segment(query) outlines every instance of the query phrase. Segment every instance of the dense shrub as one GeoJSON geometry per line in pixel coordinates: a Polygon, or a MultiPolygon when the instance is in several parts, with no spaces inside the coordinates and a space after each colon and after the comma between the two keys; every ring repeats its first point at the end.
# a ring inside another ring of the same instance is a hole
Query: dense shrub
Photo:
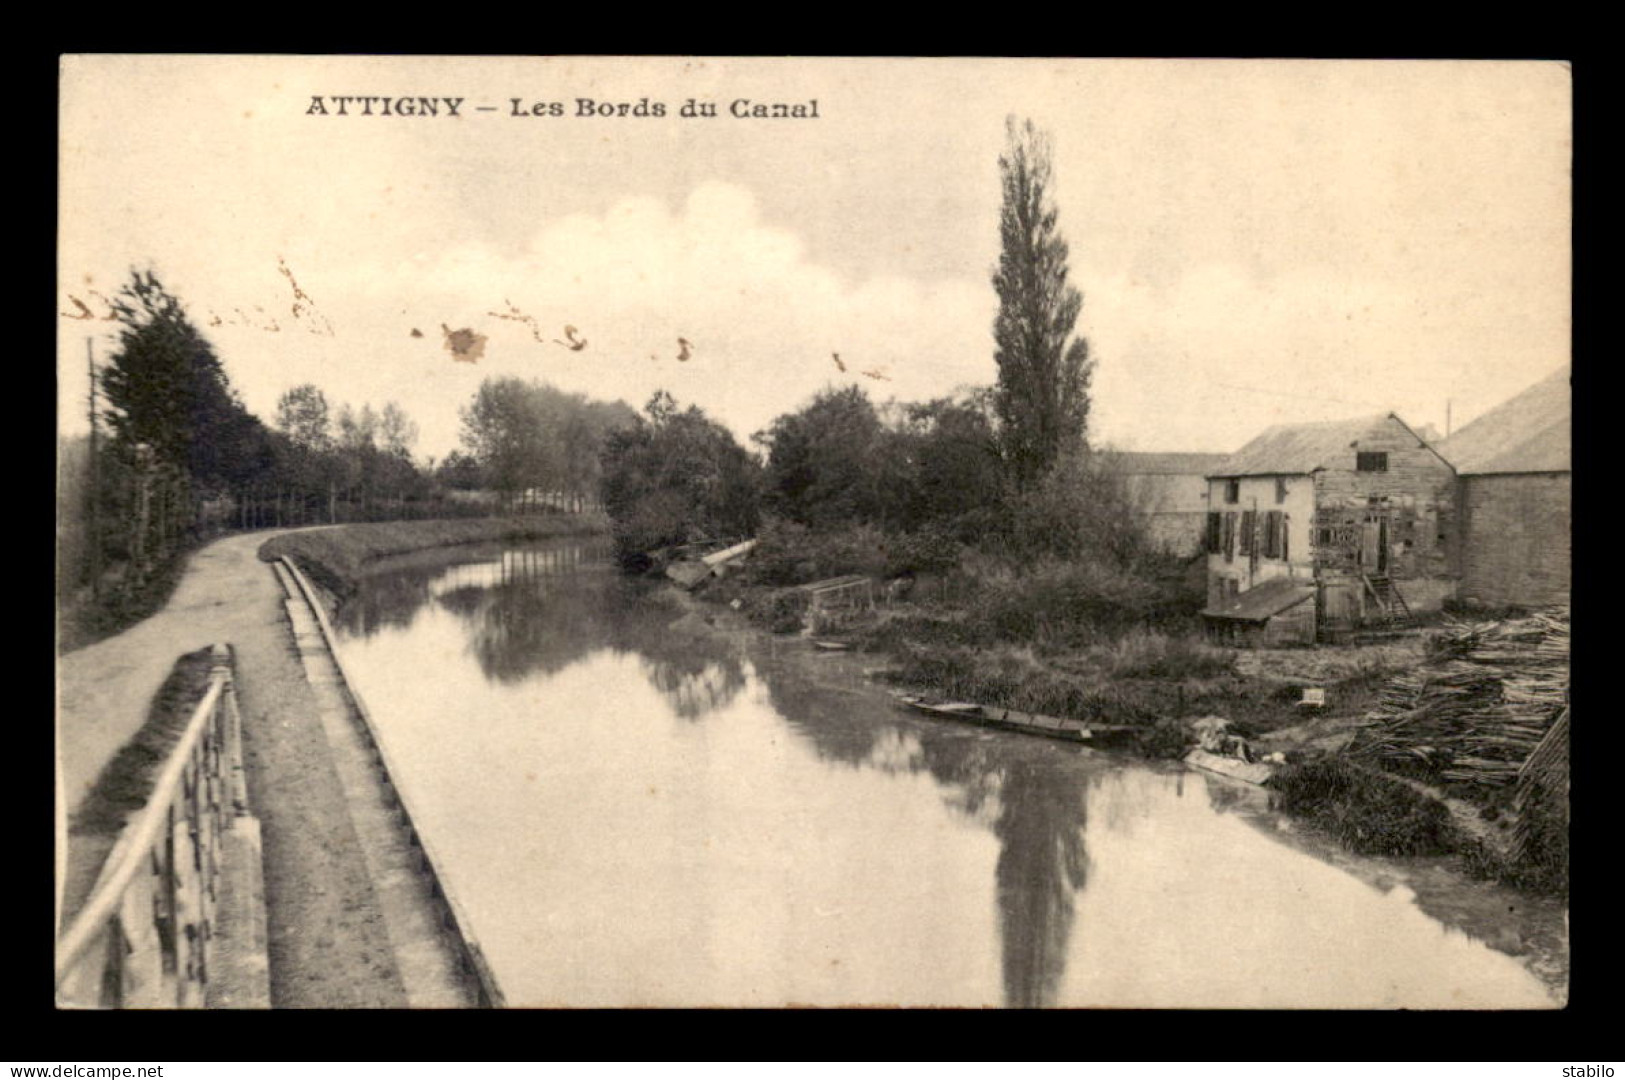
{"type": "Polygon", "coordinates": [[[645,415],[607,437],[603,453],[601,491],[603,504],[612,521],[617,555],[628,568],[641,569],[651,550],[701,539],[736,538],[755,534],[759,521],[760,471],[754,459],[737,443],[730,432],[693,405],[682,411],[668,393],[660,392],[646,405],[645,415]]]}
{"type": "Polygon", "coordinates": [[[963,544],[954,536],[952,526],[942,523],[931,523],[913,532],[896,534],[888,538],[887,557],[887,574],[892,575],[907,573],[942,573],[957,567],[963,554],[963,544]]]}
{"type": "Polygon", "coordinates": [[[961,700],[1101,723],[1151,725],[1168,705],[1144,686],[1070,675],[1039,663],[1028,648],[902,645],[898,650],[898,666],[891,670],[890,678],[905,685],[929,688],[936,695],[961,700]]]}
{"type": "Polygon", "coordinates": [[[1453,837],[1449,815],[1445,807],[1398,780],[1354,764],[1340,757],[1284,766],[1269,783],[1276,790],[1278,806],[1289,813],[1306,817],[1323,827],[1353,851],[1365,854],[1404,855],[1442,854],[1450,850],[1453,837]]]}
{"type": "Polygon", "coordinates": [[[1081,558],[1075,561],[1047,558],[1019,568],[984,563],[978,574],[978,592],[972,607],[972,618],[988,626],[998,637],[1052,644],[1086,645],[1094,643],[1145,621],[1156,607],[1156,586],[1104,560],[1081,558]]]}
{"type": "Polygon", "coordinates": [[[1181,720],[1172,718],[1161,718],[1143,732],[1138,734],[1138,748],[1145,756],[1156,759],[1182,759],[1195,742],[1191,732],[1181,720]]]}
{"type": "Polygon", "coordinates": [[[745,570],[750,580],[762,585],[789,586],[850,574],[887,575],[893,564],[892,539],[875,527],[867,525],[850,525],[815,531],[793,521],[770,519],[758,532],[759,545],[753,552],[745,570]]]}
{"type": "Polygon", "coordinates": [[[1009,499],[1005,524],[998,539],[1002,549],[1024,559],[1060,558],[1093,560],[1128,567],[1153,550],[1144,530],[1144,515],[1138,512],[1119,474],[1106,467],[1096,454],[1068,454],[1034,484],[1009,499]]]}

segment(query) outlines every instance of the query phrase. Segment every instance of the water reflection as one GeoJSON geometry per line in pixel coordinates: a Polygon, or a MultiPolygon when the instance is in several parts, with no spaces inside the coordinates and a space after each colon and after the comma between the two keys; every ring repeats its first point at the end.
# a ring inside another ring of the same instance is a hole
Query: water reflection
{"type": "Polygon", "coordinates": [[[1243,787],[1121,761],[1059,742],[995,734],[902,711],[860,679],[861,660],[726,639],[620,577],[594,549],[557,545],[537,551],[468,553],[396,567],[369,580],[341,617],[346,661],[393,744],[430,827],[447,835],[448,869],[514,1002],[537,1005],[690,1005],[865,1004],[1057,1006],[1508,1006],[1548,1001],[1518,964],[1426,916],[1401,889],[1380,890],[1282,840],[1243,787]]]}
{"type": "Polygon", "coordinates": [[[1001,789],[1002,812],[994,829],[1002,844],[996,871],[1001,916],[1006,1004],[1020,1008],[1055,1004],[1056,991],[1065,969],[1075,913],[1074,896],[1084,886],[1088,863],[1084,847],[1085,799],[1075,778],[1057,776],[1053,771],[1039,767],[1017,767],[1006,772],[1001,789]]]}
{"type": "Polygon", "coordinates": [[[1074,768],[1079,749],[1045,742],[1013,743],[1005,737],[897,716],[893,722],[858,726],[825,722],[819,708],[828,709],[828,694],[787,673],[766,682],[772,706],[826,758],[856,765],[926,771],[941,787],[945,804],[989,827],[1000,844],[995,870],[1005,1004],[1014,1007],[1052,1006],[1068,961],[1076,894],[1085,884],[1089,861],[1084,844],[1088,792],[1094,774],[1074,768]]]}
{"type": "Polygon", "coordinates": [[[468,562],[389,565],[385,572],[371,574],[341,613],[341,626],[347,634],[368,638],[388,628],[408,628],[419,611],[432,605],[460,616],[468,626],[467,646],[487,679],[510,685],[557,673],[601,649],[637,655],[649,682],[667,697],[678,715],[693,720],[728,704],[747,682],[739,654],[696,647],[695,636],[671,630],[675,611],[631,587],[611,569],[609,545],[574,543],[567,545],[468,553],[468,562]]]}

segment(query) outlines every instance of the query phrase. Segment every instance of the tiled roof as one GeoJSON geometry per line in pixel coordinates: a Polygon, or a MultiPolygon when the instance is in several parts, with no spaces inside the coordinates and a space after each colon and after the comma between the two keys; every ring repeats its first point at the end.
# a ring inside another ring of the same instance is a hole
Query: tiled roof
{"type": "Polygon", "coordinates": [[[1252,621],[1262,621],[1312,598],[1315,592],[1312,585],[1291,578],[1276,578],[1208,607],[1202,612],[1204,616],[1252,621]]]}
{"type": "Polygon", "coordinates": [[[1126,475],[1183,475],[1206,476],[1215,467],[1227,459],[1228,455],[1216,453],[1166,452],[1110,452],[1107,456],[1117,471],[1126,475]]]}
{"type": "Polygon", "coordinates": [[[1291,475],[1306,474],[1348,458],[1351,445],[1369,432],[1389,419],[1387,414],[1325,422],[1277,425],[1270,427],[1209,472],[1208,476],[1291,475]]]}
{"type": "Polygon", "coordinates": [[[1571,471],[1572,395],[1570,384],[1571,368],[1567,365],[1464,427],[1439,447],[1441,454],[1463,474],[1571,471]]]}

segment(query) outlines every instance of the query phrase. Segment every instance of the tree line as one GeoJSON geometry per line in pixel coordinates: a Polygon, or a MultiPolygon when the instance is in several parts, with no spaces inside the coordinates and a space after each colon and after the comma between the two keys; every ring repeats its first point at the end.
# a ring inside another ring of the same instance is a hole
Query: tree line
{"type": "Polygon", "coordinates": [[[604,499],[623,564],[636,569],[697,541],[721,542],[755,534],[761,541],[747,574],[763,585],[788,585],[846,573],[959,575],[999,633],[1068,626],[1088,629],[1153,620],[1190,601],[1182,567],[1152,546],[1131,495],[1089,442],[1091,359],[1087,341],[1075,333],[1083,296],[1069,280],[1069,246],[1059,232],[1050,142],[1034,124],[1011,119],[998,165],[1002,199],[999,260],[989,276],[999,302],[991,334],[997,382],[929,401],[875,403],[860,386],[830,387],[753,436],[749,453],[694,405],[683,409],[664,391],[650,401],[643,416],[608,439],[602,464],[604,499]]]}
{"type": "Polygon", "coordinates": [[[975,541],[1033,552],[1127,551],[1135,542],[1120,496],[1091,458],[1087,434],[1092,363],[1086,341],[1074,333],[1083,296],[1068,280],[1069,247],[1058,230],[1049,139],[1031,123],[1010,119],[999,169],[1002,197],[1000,257],[990,279],[1000,302],[992,333],[997,383],[930,401],[874,403],[861,387],[830,388],[756,435],[754,461],[696,408],[680,411],[668,395],[657,395],[634,427],[608,443],[604,466],[605,500],[629,560],[636,561],[639,552],[701,538],[706,533],[748,531],[763,517],[816,532],[861,525],[899,535],[927,533],[958,543],[975,541]]]}
{"type": "Polygon", "coordinates": [[[622,402],[604,402],[518,378],[486,378],[460,412],[462,446],[437,463],[413,458],[418,427],[397,403],[337,405],[312,383],[292,387],[281,396],[269,425],[244,407],[213,348],[152,271],[135,271],[112,303],[119,326],[117,350],[93,380],[91,447],[63,456],[64,530],[78,519],[80,537],[63,543],[62,583],[97,593],[111,574],[125,588],[139,588],[200,538],[223,529],[559,509],[608,511],[623,563],[644,566],[651,553],[699,541],[738,539],[765,529],[788,544],[858,529],[884,538],[891,570],[949,563],[968,545],[1019,558],[1105,558],[1127,565],[1141,548],[1123,498],[1093,461],[1087,436],[1091,361],[1086,342],[1072,333],[1083,301],[1067,275],[1068,247],[1057,230],[1048,140],[1030,124],[1011,123],[999,168],[1003,199],[1000,258],[990,277],[1000,304],[993,331],[997,383],[926,402],[873,402],[860,387],[830,388],[755,435],[748,450],[726,427],[662,390],[638,414],[622,402]],[[69,481],[75,460],[86,474],[69,481]]]}
{"type": "Polygon", "coordinates": [[[84,599],[88,623],[118,624],[153,607],[186,550],[208,537],[232,529],[477,515],[544,508],[581,511],[598,500],[600,449],[608,430],[630,422],[632,409],[513,379],[486,379],[463,410],[463,447],[438,463],[414,457],[419,427],[398,403],[335,403],[315,384],[293,386],[280,396],[269,424],[245,407],[213,346],[187,315],[184,305],[151,270],[135,270],[110,303],[119,328],[112,355],[98,367],[92,356],[88,438],[59,440],[59,601],[72,608],[84,599]]]}

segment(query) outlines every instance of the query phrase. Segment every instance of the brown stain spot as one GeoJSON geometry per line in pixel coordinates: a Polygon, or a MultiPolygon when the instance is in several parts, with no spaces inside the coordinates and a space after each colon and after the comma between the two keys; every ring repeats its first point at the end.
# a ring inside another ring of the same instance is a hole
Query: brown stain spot
{"type": "Polygon", "coordinates": [[[412,328],[410,332],[410,336],[416,338],[421,338],[424,336],[420,329],[416,328],[412,328]]]}
{"type": "Polygon", "coordinates": [[[658,794],[658,790],[656,786],[651,785],[648,789],[648,793],[651,795],[655,795],[658,794]]]}
{"type": "Polygon", "coordinates": [[[527,781],[533,782],[537,780],[537,774],[533,771],[527,771],[524,775],[527,781]]]}
{"type": "Polygon", "coordinates": [[[77,308],[77,312],[58,312],[61,317],[83,320],[93,319],[94,315],[83,301],[79,298],[70,294],[68,298],[77,308]]]}
{"type": "Polygon", "coordinates": [[[483,356],[487,338],[469,328],[454,330],[442,323],[445,348],[451,353],[453,360],[458,362],[475,363],[483,356]]]}
{"type": "Polygon", "coordinates": [[[877,368],[861,372],[861,374],[872,379],[887,381],[891,381],[889,376],[881,370],[877,368]]]}
{"type": "Polygon", "coordinates": [[[254,116],[252,110],[245,110],[242,115],[244,119],[250,119],[254,116]]]}

